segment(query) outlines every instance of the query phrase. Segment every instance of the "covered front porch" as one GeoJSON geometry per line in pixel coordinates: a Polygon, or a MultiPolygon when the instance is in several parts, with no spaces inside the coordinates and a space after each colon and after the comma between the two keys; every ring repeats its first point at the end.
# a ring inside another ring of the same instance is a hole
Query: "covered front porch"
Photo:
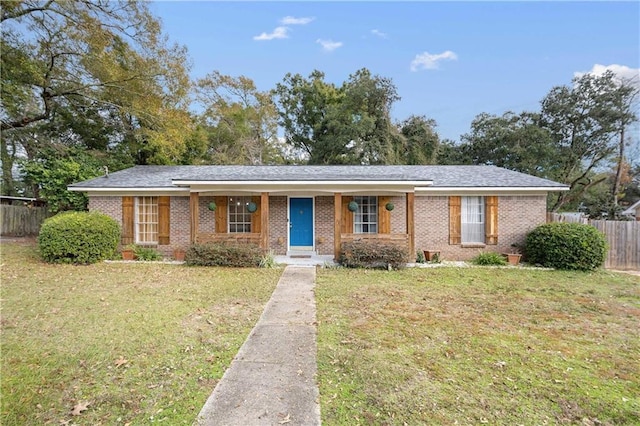
{"type": "Polygon", "coordinates": [[[410,257],[415,251],[414,193],[402,188],[384,188],[376,190],[353,185],[349,188],[343,187],[339,193],[328,189],[294,190],[282,188],[273,188],[269,191],[256,191],[257,188],[217,187],[202,185],[190,187],[189,209],[190,239],[191,243],[224,242],[252,243],[277,256],[286,256],[290,259],[322,256],[324,260],[329,259],[338,260],[343,243],[358,240],[382,241],[398,245],[406,249],[410,257]],[[368,200],[368,205],[361,206],[356,201],[368,200]]]}

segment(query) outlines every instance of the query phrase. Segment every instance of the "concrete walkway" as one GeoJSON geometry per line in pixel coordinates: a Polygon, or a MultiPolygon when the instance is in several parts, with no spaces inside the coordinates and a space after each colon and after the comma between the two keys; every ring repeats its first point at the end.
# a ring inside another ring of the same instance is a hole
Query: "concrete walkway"
{"type": "Polygon", "coordinates": [[[313,290],[315,285],[315,267],[305,266],[287,266],[261,317],[200,412],[195,425],[320,425],[319,393],[316,381],[316,308],[313,290]]]}

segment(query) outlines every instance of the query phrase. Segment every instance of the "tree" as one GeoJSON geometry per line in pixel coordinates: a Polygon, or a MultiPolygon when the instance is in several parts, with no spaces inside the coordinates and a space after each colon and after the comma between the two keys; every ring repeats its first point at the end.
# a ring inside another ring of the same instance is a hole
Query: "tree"
{"type": "Polygon", "coordinates": [[[400,132],[404,138],[403,143],[396,155],[402,164],[414,165],[431,164],[436,164],[437,156],[440,144],[438,135],[435,130],[436,124],[435,120],[426,118],[425,116],[417,116],[413,115],[398,125],[400,132]]]}
{"type": "Polygon", "coordinates": [[[199,117],[209,134],[208,159],[213,163],[222,164],[261,164],[278,162],[278,156],[274,144],[277,138],[277,112],[270,93],[258,91],[253,81],[245,76],[234,78],[215,71],[197,82],[197,99],[205,109],[199,117]]]}
{"type": "MultiPolygon", "coordinates": [[[[636,81],[626,80],[618,80],[619,86],[614,100],[614,104],[618,114],[617,119],[617,131],[618,135],[617,142],[616,170],[615,175],[611,189],[612,210],[619,210],[619,201],[624,195],[624,189],[632,180],[629,172],[631,167],[627,161],[625,154],[626,147],[632,142],[628,139],[627,132],[630,126],[638,120],[638,116],[634,109],[637,105],[636,101],[639,93],[638,85],[640,82],[636,77],[636,81]]],[[[636,143],[638,142],[636,133],[636,143]]]]}
{"type": "MultiPolygon", "coordinates": [[[[284,130],[286,142],[295,149],[300,150],[305,153],[310,164],[316,164],[325,163],[343,154],[349,141],[338,141],[336,145],[326,142],[337,142],[324,140],[322,144],[319,140],[330,132],[325,123],[328,113],[340,117],[339,110],[329,111],[335,106],[339,105],[343,96],[335,86],[324,81],[325,74],[315,69],[306,80],[301,74],[286,74],[282,83],[278,83],[272,94],[277,97],[279,121],[284,130]]],[[[333,133],[337,130],[334,124],[333,133]]]]}
{"type": "Polygon", "coordinates": [[[352,136],[357,164],[396,164],[400,162],[397,153],[397,147],[404,145],[403,139],[396,126],[391,122],[390,113],[393,103],[400,100],[396,88],[391,79],[374,75],[367,69],[363,68],[352,74],[340,89],[345,95],[343,99],[346,106],[346,114],[350,113],[352,118],[348,124],[354,129],[352,136]]]}
{"type": "Polygon", "coordinates": [[[462,136],[463,143],[461,148],[473,164],[483,164],[492,165],[542,177],[549,177],[553,175],[553,171],[557,157],[549,132],[539,125],[539,114],[524,112],[518,115],[511,112],[507,112],[501,116],[496,116],[485,113],[478,115],[471,124],[471,132],[462,136]]]}
{"type": "Polygon", "coordinates": [[[184,152],[191,122],[187,109],[189,84],[186,50],[178,46],[170,46],[162,35],[159,22],[150,14],[147,3],[141,1],[115,2],[104,0],[90,0],[48,1],[26,0],[21,2],[4,2],[2,6],[1,80],[0,126],[6,143],[2,143],[3,177],[3,191],[7,193],[14,184],[11,174],[16,152],[29,151],[22,144],[24,134],[30,134],[40,150],[50,144],[70,143],[75,146],[82,144],[88,149],[108,150],[117,148],[122,152],[128,152],[135,163],[177,163],[184,152]],[[52,141],[48,135],[56,135],[52,141]]]}
{"type": "Polygon", "coordinates": [[[474,163],[472,161],[463,145],[455,142],[449,139],[445,139],[439,144],[436,156],[438,165],[470,165],[474,163]]]}
{"type": "Polygon", "coordinates": [[[79,147],[71,147],[59,146],[40,150],[34,159],[20,162],[20,169],[24,177],[25,184],[31,188],[29,192],[36,197],[46,199],[51,213],[68,210],[87,210],[87,197],[85,193],[67,191],[67,186],[73,183],[105,175],[109,168],[114,171],[123,167],[118,163],[120,159],[115,156],[107,156],[99,151],[89,151],[79,147]]]}
{"type": "Polygon", "coordinates": [[[372,75],[367,69],[362,69],[349,76],[348,80],[339,87],[324,81],[325,73],[315,70],[307,79],[298,74],[294,75],[288,74],[273,92],[277,99],[280,122],[285,132],[285,139],[293,148],[303,150],[307,155],[309,164],[393,164],[398,162],[397,147],[402,144],[402,136],[390,119],[390,110],[393,103],[399,99],[396,88],[390,79],[372,75]]]}
{"type": "Polygon", "coordinates": [[[616,82],[613,73],[608,72],[600,76],[589,74],[574,78],[572,87],[559,86],[552,89],[542,102],[541,123],[550,133],[558,154],[558,167],[556,178],[570,186],[570,191],[560,193],[551,209],[555,211],[570,203],[575,204],[590,187],[605,182],[607,177],[596,176],[597,169],[613,159],[616,151],[615,136],[620,129],[621,112],[619,106],[625,93],[616,82]]]}

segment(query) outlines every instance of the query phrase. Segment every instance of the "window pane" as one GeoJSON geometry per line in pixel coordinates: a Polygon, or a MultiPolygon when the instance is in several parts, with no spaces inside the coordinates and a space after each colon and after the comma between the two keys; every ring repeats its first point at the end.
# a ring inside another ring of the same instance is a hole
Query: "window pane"
{"type": "Polygon", "coordinates": [[[462,243],[485,243],[484,206],[484,197],[476,196],[472,197],[462,197],[461,227],[462,231],[461,239],[462,243]]]}
{"type": "Polygon", "coordinates": [[[136,197],[136,243],[145,244],[157,244],[158,240],[158,197],[136,197]]]}
{"type": "Polygon", "coordinates": [[[251,201],[251,197],[247,196],[239,196],[237,197],[229,197],[228,207],[229,221],[229,233],[251,233],[251,213],[247,211],[247,206],[251,201]]]}
{"type": "Polygon", "coordinates": [[[353,199],[358,205],[358,209],[354,214],[354,233],[377,233],[377,196],[357,196],[353,199]]]}

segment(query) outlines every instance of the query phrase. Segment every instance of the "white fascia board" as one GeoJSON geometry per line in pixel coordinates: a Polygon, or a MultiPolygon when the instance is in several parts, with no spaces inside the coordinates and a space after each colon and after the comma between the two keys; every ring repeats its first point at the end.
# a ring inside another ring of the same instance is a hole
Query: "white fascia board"
{"type": "Polygon", "coordinates": [[[508,195],[509,193],[518,194],[528,193],[526,194],[543,193],[561,191],[568,191],[570,187],[427,187],[416,187],[415,189],[416,195],[443,194],[494,194],[496,193],[508,195]]]}
{"type": "Polygon", "coordinates": [[[90,188],[69,187],[68,190],[75,192],[86,192],[88,196],[120,196],[139,195],[143,194],[150,195],[165,195],[176,196],[180,195],[189,196],[189,192],[188,188],[168,188],[166,187],[150,188],[90,188]]]}

